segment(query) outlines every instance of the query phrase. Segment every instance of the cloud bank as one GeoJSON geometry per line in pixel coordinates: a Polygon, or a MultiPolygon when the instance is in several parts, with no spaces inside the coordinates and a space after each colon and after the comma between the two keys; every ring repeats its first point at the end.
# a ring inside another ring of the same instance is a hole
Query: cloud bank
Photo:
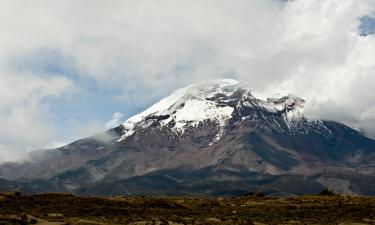
{"type": "MultiPolygon", "coordinates": [[[[80,113],[84,115],[88,101],[97,101],[89,104],[104,105],[103,101],[123,103],[122,113],[127,117],[178,88],[196,81],[228,77],[246,81],[256,93],[268,96],[280,93],[292,93],[307,99],[307,114],[312,117],[337,120],[357,128],[363,128],[369,136],[375,136],[375,51],[374,22],[375,2],[371,0],[295,0],[291,1],[269,0],[210,0],[202,1],[180,0],[127,0],[123,1],[73,0],[55,2],[38,0],[34,1],[3,0],[0,10],[0,130],[0,157],[7,159],[19,158],[28,150],[49,146],[53,143],[69,141],[60,133],[70,133],[72,139],[97,132],[118,108],[109,113],[103,108],[95,109],[91,118],[85,121],[69,119],[69,115],[80,113]],[[76,107],[59,107],[67,102],[77,105],[76,107]],[[104,92],[107,99],[99,98],[104,92]]],[[[121,118],[115,116],[107,125],[107,129],[121,118]]]]}

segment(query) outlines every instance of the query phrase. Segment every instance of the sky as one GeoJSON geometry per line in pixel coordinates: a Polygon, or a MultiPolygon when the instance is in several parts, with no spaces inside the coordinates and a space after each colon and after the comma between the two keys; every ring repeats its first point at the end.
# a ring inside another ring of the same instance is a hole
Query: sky
{"type": "Polygon", "coordinates": [[[115,126],[177,89],[198,81],[225,78],[232,78],[247,82],[250,88],[260,96],[272,96],[290,93],[307,99],[306,114],[312,118],[335,120],[365,131],[367,136],[375,138],[375,0],[211,0],[110,0],[106,1],[96,0],[33,1],[3,0],[0,9],[0,161],[15,160],[23,157],[31,150],[57,147],[77,139],[89,136],[115,126]]]}

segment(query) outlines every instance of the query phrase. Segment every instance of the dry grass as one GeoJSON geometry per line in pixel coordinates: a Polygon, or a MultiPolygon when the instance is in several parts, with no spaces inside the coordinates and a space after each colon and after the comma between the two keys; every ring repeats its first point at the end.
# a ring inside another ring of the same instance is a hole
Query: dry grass
{"type": "Polygon", "coordinates": [[[272,198],[256,196],[250,196],[239,198],[163,197],[125,197],[121,196],[109,198],[87,197],[80,197],[63,194],[49,194],[29,196],[18,196],[9,194],[0,194],[0,224],[30,224],[32,216],[38,219],[37,224],[41,221],[48,222],[58,222],[66,224],[375,224],[375,198],[369,197],[325,196],[304,196],[289,198],[272,198]]]}

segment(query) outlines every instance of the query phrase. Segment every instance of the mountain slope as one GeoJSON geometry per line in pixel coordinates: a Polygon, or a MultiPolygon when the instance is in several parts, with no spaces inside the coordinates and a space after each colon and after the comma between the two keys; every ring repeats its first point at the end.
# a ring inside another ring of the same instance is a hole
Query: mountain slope
{"type": "MultiPolygon", "coordinates": [[[[11,163],[0,166],[0,177],[20,183],[21,188],[31,182],[47,183],[56,190],[85,194],[92,193],[105,195],[110,194],[131,194],[152,193],[217,195],[241,193],[245,191],[260,190],[270,193],[286,192],[294,194],[313,193],[325,187],[333,188],[340,192],[352,194],[375,194],[365,186],[375,183],[375,141],[344,125],[333,121],[311,120],[303,116],[304,100],[293,96],[264,100],[254,97],[246,85],[234,80],[226,79],[197,84],[178,90],[141,113],[128,119],[120,126],[100,135],[81,140],[57,149],[34,153],[29,161],[17,164],[11,163]]],[[[28,187],[24,190],[38,192],[37,188],[32,189],[28,187]]]]}

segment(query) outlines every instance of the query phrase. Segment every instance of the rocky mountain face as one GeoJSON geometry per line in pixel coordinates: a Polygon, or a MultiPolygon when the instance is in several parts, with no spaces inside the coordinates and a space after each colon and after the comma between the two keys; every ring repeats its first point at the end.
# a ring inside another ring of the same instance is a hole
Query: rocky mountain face
{"type": "Polygon", "coordinates": [[[33,152],[27,161],[20,163],[7,163],[0,166],[0,190],[12,190],[17,189],[32,193],[59,191],[81,194],[115,195],[126,194],[213,195],[240,195],[249,191],[261,191],[271,195],[316,193],[327,187],[341,193],[352,194],[375,195],[375,141],[344,125],[333,121],[313,120],[306,118],[303,113],[305,100],[292,96],[264,100],[254,97],[245,84],[232,80],[218,80],[205,83],[192,85],[177,91],[152,106],[143,112],[130,118],[120,126],[98,135],[78,141],[57,149],[33,152]]]}

